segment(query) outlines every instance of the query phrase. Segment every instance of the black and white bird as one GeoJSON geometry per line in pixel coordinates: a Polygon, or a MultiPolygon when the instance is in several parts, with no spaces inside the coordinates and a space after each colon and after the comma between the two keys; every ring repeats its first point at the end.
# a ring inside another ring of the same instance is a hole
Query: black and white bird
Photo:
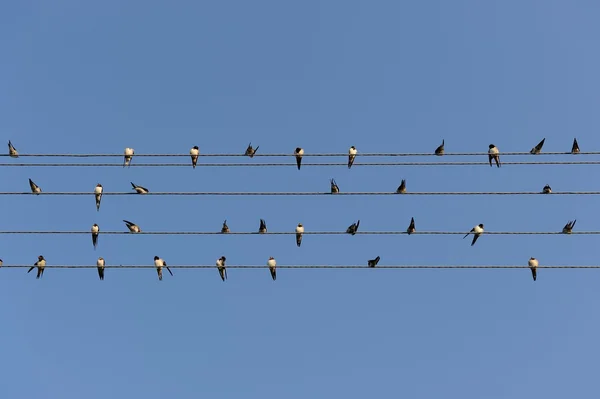
{"type": "Polygon", "coordinates": [[[563,227],[562,232],[562,233],[567,234],[571,234],[572,232],[572,230],[576,222],[576,220],[572,221],[570,221],[563,227]]]}
{"type": "Polygon", "coordinates": [[[539,264],[538,260],[536,258],[532,257],[531,257],[528,262],[528,266],[529,266],[532,273],[533,280],[536,281],[537,276],[537,272],[536,270],[539,264]]]}
{"type": "Polygon", "coordinates": [[[396,193],[401,194],[407,193],[406,192],[406,180],[402,178],[400,186],[397,189],[396,193]]]}
{"type": "Polygon", "coordinates": [[[227,220],[224,220],[221,231],[221,233],[229,233],[230,231],[230,230],[227,224],[227,220]]]}
{"type": "Polygon", "coordinates": [[[350,169],[352,166],[356,157],[357,151],[357,150],[355,146],[351,146],[349,149],[348,154],[348,168],[350,169]]]}
{"type": "Polygon", "coordinates": [[[331,179],[330,180],[331,194],[336,194],[340,192],[339,186],[337,184],[333,178],[331,179]]]}
{"type": "Polygon", "coordinates": [[[124,162],[123,167],[128,166],[130,166],[131,161],[134,154],[134,150],[135,149],[127,147],[129,148],[125,148],[124,153],[124,162]]]}
{"type": "Polygon", "coordinates": [[[103,186],[99,183],[98,183],[94,190],[96,206],[98,212],[100,207],[103,190],[103,186]]]}
{"type": "Polygon", "coordinates": [[[97,261],[97,269],[99,277],[100,280],[104,280],[104,276],[105,262],[104,258],[100,257],[99,257],[97,261]]]}
{"type": "Polygon", "coordinates": [[[304,150],[302,148],[298,147],[297,147],[294,152],[294,153],[296,160],[298,170],[300,170],[301,166],[302,158],[304,154],[304,150]]]}
{"type": "Polygon", "coordinates": [[[173,274],[167,265],[167,263],[162,259],[155,255],[154,260],[154,264],[157,270],[158,278],[161,282],[162,280],[162,268],[165,267],[169,272],[172,277],[174,275],[173,274]]]}
{"type": "Polygon", "coordinates": [[[39,195],[42,191],[40,187],[30,179],[29,178],[29,183],[32,193],[35,194],[39,195]]]}
{"type": "Polygon", "coordinates": [[[409,235],[415,232],[416,232],[414,217],[411,217],[411,221],[409,227],[407,229],[407,234],[409,235]]]}
{"type": "Polygon", "coordinates": [[[136,191],[137,194],[146,194],[150,191],[148,189],[142,186],[137,185],[132,182],[131,181],[132,189],[136,191]]]}
{"type": "Polygon", "coordinates": [[[435,155],[440,156],[444,155],[444,140],[443,140],[441,145],[437,147],[435,151],[435,155]]]}
{"type": "Polygon", "coordinates": [[[375,267],[378,263],[380,259],[380,256],[378,256],[374,259],[370,260],[368,260],[368,267],[375,267]]]}
{"type": "Polygon", "coordinates": [[[543,189],[542,193],[545,194],[551,194],[552,192],[551,186],[547,184],[547,185],[544,186],[543,189]]]}
{"type": "Polygon", "coordinates": [[[463,238],[463,239],[467,237],[470,233],[473,233],[474,236],[472,241],[471,246],[473,246],[479,237],[480,235],[484,233],[484,226],[483,224],[479,224],[471,229],[470,232],[466,234],[463,238]]]}
{"type": "Polygon", "coordinates": [[[266,223],[264,219],[260,219],[260,224],[258,233],[259,232],[261,234],[267,233],[267,227],[266,223]]]}
{"type": "Polygon", "coordinates": [[[125,222],[127,227],[131,233],[139,233],[142,231],[140,227],[137,225],[129,221],[125,220],[122,221],[125,222]]]}
{"type": "Polygon", "coordinates": [[[19,156],[18,152],[12,144],[10,140],[8,141],[9,155],[9,156],[13,158],[18,158],[19,156]]]}
{"type": "Polygon", "coordinates": [[[31,272],[33,269],[37,267],[37,274],[36,279],[38,279],[43,276],[45,265],[46,267],[46,261],[42,255],[38,256],[38,261],[29,269],[27,273],[31,272]]]}
{"type": "Polygon", "coordinates": [[[216,261],[216,265],[218,269],[222,281],[225,281],[227,278],[227,273],[225,264],[226,260],[226,256],[222,256],[216,261]]]}
{"type": "Polygon", "coordinates": [[[358,229],[360,222],[360,220],[358,220],[358,221],[349,226],[346,231],[347,234],[355,235],[358,229]]]}
{"type": "Polygon", "coordinates": [[[250,142],[245,152],[245,155],[249,156],[251,158],[253,157],[259,148],[259,146],[258,146],[255,148],[252,147],[252,146],[250,142]]]}
{"type": "Polygon", "coordinates": [[[273,257],[269,257],[269,259],[267,263],[267,265],[269,268],[271,276],[274,281],[276,280],[276,261],[273,257]]]}
{"type": "Polygon", "coordinates": [[[298,223],[295,230],[296,236],[296,241],[297,247],[300,247],[302,242],[303,232],[304,234],[304,225],[303,227],[302,223],[298,223]]]}
{"type": "Polygon", "coordinates": [[[99,228],[98,224],[94,223],[91,229],[91,230],[92,241],[93,245],[95,251],[97,246],[99,234],[99,228]]]}
{"type": "Polygon", "coordinates": [[[545,141],[545,138],[544,138],[534,147],[530,150],[530,153],[533,154],[539,154],[541,151],[545,141]]]}
{"type": "Polygon", "coordinates": [[[199,147],[197,146],[195,146],[190,149],[190,154],[193,168],[195,169],[195,167],[196,167],[199,155],[199,147]]]}
{"type": "Polygon", "coordinates": [[[493,144],[489,144],[488,157],[490,166],[492,166],[492,160],[494,160],[498,168],[501,166],[499,155],[499,151],[497,147],[493,144]]]}
{"type": "Polygon", "coordinates": [[[571,151],[572,154],[576,154],[580,153],[580,149],[577,142],[576,137],[573,142],[573,143],[571,151]]]}

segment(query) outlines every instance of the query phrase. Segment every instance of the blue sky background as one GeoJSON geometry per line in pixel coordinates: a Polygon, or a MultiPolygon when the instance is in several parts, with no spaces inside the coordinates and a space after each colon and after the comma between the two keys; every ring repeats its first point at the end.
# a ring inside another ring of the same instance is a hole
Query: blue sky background
{"type": "MultiPolygon", "coordinates": [[[[569,151],[576,136],[583,151],[600,150],[598,23],[599,3],[590,1],[301,1],[176,1],[101,1],[9,1],[0,6],[0,131],[4,141],[11,139],[21,153],[120,153],[129,145],[138,153],[183,152],[198,144],[202,153],[243,152],[250,141],[266,153],[292,152],[297,145],[309,152],[344,152],[353,144],[362,152],[428,152],[445,139],[447,152],[485,151],[492,142],[502,151],[527,151],[545,136],[545,151],[569,151]]],[[[99,281],[95,269],[48,269],[40,282],[23,268],[0,270],[0,355],[0,390],[5,398],[122,398],[139,397],[282,398],[447,397],[466,398],[597,397],[598,273],[593,270],[540,270],[535,284],[528,270],[280,270],[274,283],[266,270],[229,270],[229,280],[222,284],[216,270],[176,270],[159,283],[154,270],[106,270],[106,281],[99,281]]],[[[559,231],[568,220],[577,219],[576,230],[599,230],[596,197],[553,196],[419,197],[178,197],[106,196],[98,213],[92,197],[0,196],[4,210],[1,230],[87,230],[96,221],[104,231],[125,229],[122,218],[134,221],[147,231],[213,231],[226,219],[233,231],[254,231],[263,217],[272,231],[292,231],[300,220],[308,231],[341,230],[360,217],[362,231],[403,230],[414,215],[419,230],[466,230],[481,222],[491,231],[559,231]]],[[[223,254],[230,264],[264,264],[271,254],[281,264],[362,264],[379,254],[382,264],[524,264],[533,255],[543,264],[598,264],[595,236],[483,236],[473,248],[459,236],[307,236],[299,249],[291,236],[102,236],[95,252],[89,236],[14,235],[0,237],[0,256],[6,264],[32,264],[40,253],[52,264],[93,264],[100,255],[110,264],[151,264],[155,254],[174,264],[211,264],[223,254]]],[[[154,191],[325,191],[334,176],[343,191],[391,191],[405,178],[411,191],[537,191],[549,182],[555,191],[596,190],[596,166],[358,167],[252,168],[2,168],[2,191],[27,191],[30,177],[46,191],[92,191],[98,181],[109,191],[127,191],[131,180],[154,191]]],[[[243,162],[268,162],[271,158],[233,158],[243,162]]],[[[20,158],[32,162],[62,160],[20,158]]]]}

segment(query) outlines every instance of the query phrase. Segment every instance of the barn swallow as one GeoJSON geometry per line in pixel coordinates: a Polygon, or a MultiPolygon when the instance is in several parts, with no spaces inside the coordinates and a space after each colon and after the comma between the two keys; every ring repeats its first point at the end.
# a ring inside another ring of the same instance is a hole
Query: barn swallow
{"type": "Polygon", "coordinates": [[[412,217],[411,220],[409,227],[407,229],[407,234],[409,235],[415,232],[416,232],[414,217],[412,217]]]}
{"type": "Polygon", "coordinates": [[[330,178],[331,193],[334,194],[338,193],[341,191],[333,178],[331,180],[330,178]]]}
{"type": "Polygon", "coordinates": [[[104,276],[105,260],[101,257],[99,257],[97,261],[97,269],[99,277],[100,280],[104,280],[104,276]]]}
{"type": "Polygon", "coordinates": [[[304,151],[302,148],[298,147],[295,150],[294,154],[296,158],[296,161],[298,170],[300,170],[301,167],[302,157],[304,155],[304,151]]]}
{"type": "Polygon", "coordinates": [[[572,230],[576,222],[576,220],[572,221],[569,221],[563,228],[562,233],[567,234],[571,234],[572,232],[572,230]]]}
{"type": "Polygon", "coordinates": [[[174,275],[173,274],[167,265],[167,263],[162,259],[155,255],[154,259],[154,263],[157,270],[158,277],[161,282],[162,280],[162,268],[164,267],[168,270],[172,277],[174,275]]]}
{"type": "Polygon", "coordinates": [[[350,169],[353,164],[357,153],[357,148],[356,150],[355,146],[351,146],[348,152],[348,168],[350,169]]]}
{"type": "Polygon", "coordinates": [[[199,147],[197,146],[195,146],[190,149],[190,154],[193,168],[195,169],[195,168],[197,164],[199,153],[199,147]]]}
{"type": "Polygon", "coordinates": [[[250,142],[245,152],[245,155],[249,156],[251,158],[253,157],[259,148],[259,146],[258,146],[255,148],[252,147],[252,146],[250,142]]]}
{"type": "Polygon", "coordinates": [[[444,140],[443,140],[441,145],[437,147],[435,151],[435,155],[440,156],[444,155],[444,140]]]}
{"type": "Polygon", "coordinates": [[[36,266],[38,269],[36,279],[38,279],[43,276],[44,269],[46,264],[46,261],[42,255],[38,256],[38,261],[29,269],[27,273],[31,272],[36,266]]]}
{"type": "Polygon", "coordinates": [[[99,232],[99,226],[95,223],[94,223],[91,229],[92,242],[94,247],[94,251],[96,249],[98,240],[99,232]]]}
{"type": "Polygon", "coordinates": [[[545,137],[543,140],[539,142],[536,146],[531,149],[530,153],[533,154],[539,154],[541,151],[545,141],[545,137]]]}
{"type": "Polygon", "coordinates": [[[577,154],[580,153],[580,149],[577,142],[576,137],[573,142],[571,153],[573,154],[577,154]]]}
{"type": "Polygon", "coordinates": [[[141,194],[146,194],[150,191],[147,188],[140,186],[137,185],[132,182],[130,182],[133,188],[136,192],[136,193],[141,194]]]}
{"type": "Polygon", "coordinates": [[[374,259],[370,260],[368,260],[368,267],[375,267],[378,263],[380,259],[380,256],[378,256],[374,259]]]}
{"type": "Polygon", "coordinates": [[[406,193],[406,180],[402,178],[400,186],[397,189],[396,193],[402,194],[406,193]]]}
{"type": "Polygon", "coordinates": [[[12,144],[10,140],[8,141],[9,155],[9,156],[14,158],[18,158],[18,152],[12,144]]]}
{"type": "Polygon", "coordinates": [[[98,212],[100,207],[103,190],[103,186],[99,183],[98,183],[94,191],[96,204],[97,210],[98,212]]]}
{"type": "Polygon", "coordinates": [[[267,228],[265,220],[261,219],[260,220],[259,233],[262,234],[267,233],[267,228]]]}
{"type": "Polygon", "coordinates": [[[216,261],[216,265],[218,269],[222,281],[225,281],[227,278],[227,273],[225,265],[226,260],[226,256],[222,256],[216,261]]]}
{"type": "Polygon", "coordinates": [[[539,263],[537,259],[533,257],[531,257],[528,262],[528,266],[529,266],[532,273],[533,280],[536,281],[537,276],[536,269],[538,267],[539,263]]]}
{"type": "Polygon", "coordinates": [[[127,227],[131,233],[139,233],[142,231],[140,227],[137,225],[129,221],[125,220],[122,221],[125,222],[127,226],[127,227]]]}
{"type": "Polygon", "coordinates": [[[552,193],[552,188],[551,190],[550,184],[549,186],[548,184],[543,187],[543,192],[541,193],[545,194],[549,194],[552,193]]]}
{"type": "Polygon", "coordinates": [[[484,230],[484,226],[483,224],[479,224],[470,230],[470,232],[466,234],[463,238],[463,239],[467,237],[470,233],[473,233],[474,235],[471,246],[473,246],[481,234],[483,234],[484,230]]]}
{"type": "Polygon", "coordinates": [[[489,163],[491,167],[492,165],[492,159],[493,161],[494,159],[498,169],[501,165],[499,157],[499,151],[497,147],[493,144],[490,144],[489,147],[488,153],[489,163]]]}
{"type": "Polygon", "coordinates": [[[221,233],[229,233],[230,231],[230,230],[227,224],[227,223],[226,219],[223,223],[221,231],[221,233]]]}
{"type": "Polygon", "coordinates": [[[128,166],[130,166],[130,163],[134,154],[134,149],[132,148],[125,148],[124,155],[124,162],[123,167],[128,166]]]}
{"type": "Polygon", "coordinates": [[[358,229],[360,222],[360,220],[358,220],[358,221],[349,226],[346,231],[347,234],[355,235],[358,229]]]}
{"type": "Polygon", "coordinates": [[[271,274],[272,279],[275,281],[276,279],[276,261],[273,257],[269,257],[269,259],[267,263],[268,266],[271,274]]]}
{"type": "Polygon", "coordinates": [[[304,231],[304,227],[303,227],[302,223],[298,223],[298,224],[295,230],[296,234],[296,243],[299,248],[301,245],[303,235],[304,231]]]}
{"type": "Polygon", "coordinates": [[[30,179],[29,178],[29,183],[31,190],[33,194],[38,194],[42,192],[41,188],[35,183],[30,179]]]}

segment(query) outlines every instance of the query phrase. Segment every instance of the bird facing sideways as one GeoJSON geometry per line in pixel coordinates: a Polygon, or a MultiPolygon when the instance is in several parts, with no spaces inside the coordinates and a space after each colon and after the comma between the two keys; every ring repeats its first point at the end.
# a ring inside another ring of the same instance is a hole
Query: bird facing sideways
{"type": "Polygon", "coordinates": [[[162,259],[155,255],[154,260],[154,264],[157,270],[158,277],[159,281],[162,281],[162,268],[165,267],[169,272],[172,277],[174,275],[173,274],[167,265],[167,263],[162,259]]]}
{"type": "Polygon", "coordinates": [[[39,195],[42,191],[40,187],[30,179],[29,178],[29,183],[32,193],[35,194],[39,195]]]}
{"type": "Polygon", "coordinates": [[[28,273],[32,271],[33,269],[37,267],[37,274],[36,279],[38,279],[43,276],[45,265],[46,267],[46,262],[45,258],[41,255],[39,256],[38,257],[38,261],[26,272],[28,273]]]}
{"type": "Polygon", "coordinates": [[[137,185],[132,182],[130,182],[132,186],[132,189],[136,191],[137,194],[146,194],[150,191],[147,188],[137,185]]]}
{"type": "Polygon", "coordinates": [[[396,193],[401,194],[407,193],[406,192],[406,180],[402,178],[400,186],[397,189],[396,193]]]}
{"type": "Polygon", "coordinates": [[[463,239],[467,237],[469,234],[473,233],[474,235],[471,245],[472,246],[473,246],[481,234],[483,234],[484,230],[484,226],[483,224],[479,224],[471,229],[469,233],[466,234],[463,238],[463,239]]]}
{"type": "Polygon", "coordinates": [[[222,256],[216,261],[216,265],[218,269],[222,281],[225,281],[227,278],[227,273],[225,265],[226,260],[226,256],[222,256]]]}
{"type": "Polygon", "coordinates": [[[360,220],[358,220],[358,221],[349,226],[346,231],[347,234],[355,235],[358,229],[360,222],[360,220]]]}
{"type": "Polygon", "coordinates": [[[380,259],[380,256],[378,256],[374,259],[370,260],[368,260],[368,267],[375,267],[378,263],[380,259]]]}
{"type": "Polygon", "coordinates": [[[337,184],[333,178],[331,179],[330,180],[331,194],[336,194],[340,192],[339,186],[337,184]]]}
{"type": "Polygon", "coordinates": [[[530,153],[536,155],[540,153],[544,144],[545,140],[545,138],[544,138],[534,147],[530,150],[530,153]]]}
{"type": "Polygon", "coordinates": [[[443,140],[441,145],[437,147],[435,151],[435,155],[440,156],[444,155],[444,140],[443,140]]]}
{"type": "Polygon", "coordinates": [[[131,222],[126,220],[123,220],[123,222],[125,222],[127,227],[131,233],[139,233],[142,231],[140,227],[134,223],[131,222]]]}
{"type": "Polygon", "coordinates": [[[18,158],[19,156],[18,152],[12,144],[10,140],[8,141],[9,155],[9,156],[13,158],[18,158]]]}

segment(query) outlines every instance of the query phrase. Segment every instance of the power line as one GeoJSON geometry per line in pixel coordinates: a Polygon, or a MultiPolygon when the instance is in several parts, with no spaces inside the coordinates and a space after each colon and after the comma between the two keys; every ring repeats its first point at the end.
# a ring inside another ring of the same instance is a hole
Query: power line
{"type": "MultiPolygon", "coordinates": [[[[168,232],[164,231],[157,231],[151,232],[143,231],[139,233],[132,233],[128,231],[108,231],[106,232],[100,231],[99,235],[295,235],[295,232],[269,232],[265,233],[251,232],[231,232],[227,233],[215,232],[203,232],[193,231],[189,232],[177,231],[168,232]]],[[[40,234],[63,235],[89,235],[92,233],[89,230],[85,231],[0,231],[0,234],[8,234],[12,235],[23,234],[40,234]]],[[[560,231],[552,232],[491,232],[485,231],[482,235],[558,235],[565,234],[560,231]]],[[[465,235],[468,231],[457,231],[453,232],[449,231],[418,231],[410,234],[413,235],[465,235]]],[[[360,232],[354,233],[357,235],[408,235],[407,231],[372,231],[360,232]]],[[[304,232],[303,235],[351,235],[343,231],[318,231],[316,232],[304,232]]],[[[582,231],[574,232],[565,235],[599,235],[600,231],[582,231]]]]}
{"type": "MultiPolygon", "coordinates": [[[[149,192],[145,194],[138,194],[134,192],[105,192],[101,195],[115,196],[146,195],[169,196],[333,196],[383,196],[387,195],[445,196],[492,195],[600,195],[600,191],[570,191],[558,192],[554,191],[550,194],[545,194],[540,191],[528,192],[408,192],[401,194],[394,191],[386,192],[342,192],[333,194],[329,191],[325,192],[149,192]]],[[[36,195],[82,196],[94,196],[94,192],[42,192],[36,195]]],[[[32,191],[26,192],[0,192],[0,195],[34,195],[32,191]]]]}
{"type": "MultiPolygon", "coordinates": [[[[529,269],[529,266],[517,265],[378,265],[373,268],[363,265],[277,265],[276,269],[529,269]]],[[[545,266],[539,265],[537,269],[600,269],[600,265],[567,265],[545,266]]],[[[88,269],[97,268],[97,265],[46,265],[45,268],[69,269],[88,269]]],[[[106,265],[105,268],[126,269],[155,269],[155,265],[106,265]]],[[[172,269],[216,269],[216,265],[167,265],[172,269]]],[[[267,269],[269,266],[255,265],[227,265],[226,269],[267,269]]],[[[0,268],[29,268],[33,265],[4,265],[0,268]]]]}

